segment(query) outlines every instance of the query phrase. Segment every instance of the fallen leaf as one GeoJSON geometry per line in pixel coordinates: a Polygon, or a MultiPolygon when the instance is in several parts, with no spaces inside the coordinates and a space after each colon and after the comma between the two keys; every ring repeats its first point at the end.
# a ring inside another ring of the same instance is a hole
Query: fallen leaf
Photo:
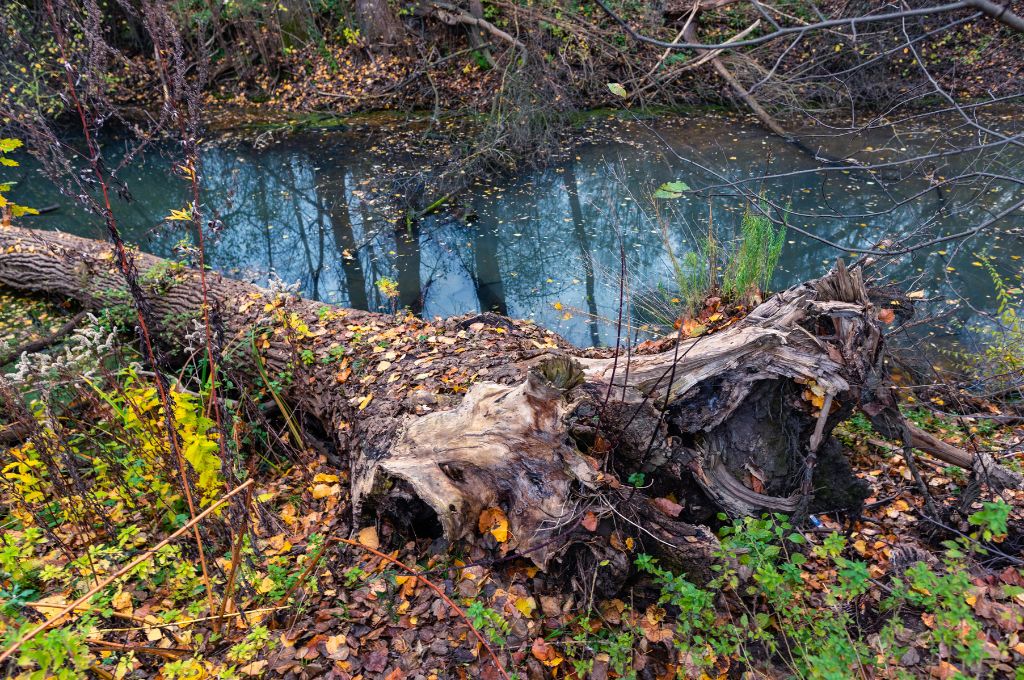
{"type": "Polygon", "coordinates": [[[481,512],[478,524],[479,531],[482,533],[490,532],[499,543],[503,543],[507,541],[509,532],[508,519],[504,512],[499,508],[488,508],[481,512]]]}
{"type": "Polygon", "coordinates": [[[581,522],[582,526],[589,531],[593,532],[596,531],[598,522],[597,517],[593,512],[589,511],[585,513],[585,514],[581,522]]]}
{"type": "Polygon", "coordinates": [[[261,676],[269,664],[269,660],[256,660],[238,669],[240,673],[249,676],[261,676]]]}
{"type": "Polygon", "coordinates": [[[654,505],[662,512],[670,517],[678,517],[684,508],[679,504],[667,498],[661,497],[653,500],[654,505]]]}
{"type": "Polygon", "coordinates": [[[524,597],[518,598],[515,602],[515,608],[528,618],[532,617],[533,612],[536,608],[536,600],[532,597],[524,597]]]}
{"type": "Polygon", "coordinates": [[[538,637],[534,641],[531,648],[532,653],[535,658],[547,667],[555,667],[562,663],[563,658],[552,645],[548,644],[543,638],[538,637]]]}
{"type": "Polygon", "coordinates": [[[122,612],[130,612],[132,608],[132,599],[130,593],[123,591],[121,591],[112,598],[111,603],[115,611],[122,612]]]}
{"type": "Polygon", "coordinates": [[[376,528],[373,526],[369,526],[360,530],[357,535],[358,542],[362,545],[375,550],[380,547],[379,539],[376,528]]]}
{"type": "Polygon", "coordinates": [[[340,485],[330,485],[321,483],[313,486],[312,493],[314,499],[319,499],[340,493],[340,485]]]}

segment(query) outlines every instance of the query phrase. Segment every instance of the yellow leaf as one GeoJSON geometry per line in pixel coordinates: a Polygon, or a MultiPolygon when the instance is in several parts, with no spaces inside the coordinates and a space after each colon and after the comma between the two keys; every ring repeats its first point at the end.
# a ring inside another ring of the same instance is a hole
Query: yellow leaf
{"type": "Polygon", "coordinates": [[[373,525],[360,530],[357,535],[357,539],[360,544],[375,550],[380,547],[379,539],[376,528],[373,525]]]}
{"type": "Polygon", "coordinates": [[[503,543],[507,541],[509,532],[508,519],[504,512],[499,508],[493,507],[484,510],[481,514],[479,520],[478,527],[481,533],[485,533],[490,532],[499,543],[503,543]]]}
{"type": "Polygon", "coordinates": [[[132,599],[130,593],[122,591],[112,598],[111,603],[115,611],[122,612],[131,611],[132,607],[132,599]]]}
{"type": "Polygon", "coordinates": [[[515,608],[521,612],[525,617],[532,617],[532,613],[536,608],[536,599],[532,597],[528,597],[518,598],[515,602],[515,608]]]}
{"type": "Polygon", "coordinates": [[[367,395],[359,402],[358,406],[358,410],[364,410],[369,404],[373,398],[373,393],[367,395]]]}
{"type": "Polygon", "coordinates": [[[182,210],[178,210],[172,209],[170,215],[164,218],[166,222],[167,221],[191,221],[191,217],[190,213],[182,210]]]}
{"type": "Polygon", "coordinates": [[[339,481],[339,477],[333,474],[319,473],[313,479],[314,483],[333,483],[339,481]]]}
{"type": "Polygon", "coordinates": [[[321,483],[313,486],[312,493],[314,499],[319,499],[336,494],[340,492],[340,485],[330,485],[321,483]]]}
{"type": "Polygon", "coordinates": [[[262,579],[262,581],[258,584],[256,589],[259,594],[266,594],[270,592],[274,589],[276,584],[273,579],[268,576],[262,579]]]}

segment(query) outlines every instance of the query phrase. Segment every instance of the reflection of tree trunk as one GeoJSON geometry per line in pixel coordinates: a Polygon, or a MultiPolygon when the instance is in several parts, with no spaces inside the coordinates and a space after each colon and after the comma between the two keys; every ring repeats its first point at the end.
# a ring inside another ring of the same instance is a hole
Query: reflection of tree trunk
{"type": "Polygon", "coordinates": [[[591,341],[594,346],[600,346],[600,337],[598,327],[598,315],[596,302],[595,277],[593,263],[578,193],[577,179],[574,172],[574,164],[571,159],[566,165],[562,174],[572,215],[574,234],[580,249],[581,258],[584,266],[586,299],[589,315],[589,326],[591,341]]]}
{"type": "Polygon", "coordinates": [[[397,44],[401,41],[404,31],[402,23],[394,13],[386,0],[355,0],[355,10],[362,35],[368,42],[371,48],[381,46],[385,48],[397,44]]]}
{"type": "Polygon", "coordinates": [[[475,270],[472,276],[481,311],[495,312],[504,315],[508,313],[498,259],[497,250],[498,240],[496,231],[489,226],[481,228],[482,224],[473,229],[473,243],[475,270]]]}
{"type": "MultiPolygon", "coordinates": [[[[325,209],[324,202],[321,196],[317,193],[316,198],[316,206],[317,216],[316,220],[317,230],[317,263],[313,273],[313,283],[317,290],[319,290],[319,283],[323,271],[325,255],[325,232],[324,217],[325,209]]],[[[315,295],[316,299],[320,299],[319,295],[315,295]]]]}
{"type": "Polygon", "coordinates": [[[365,279],[354,234],[346,193],[344,172],[316,171],[316,193],[323,198],[330,218],[336,246],[344,276],[346,290],[350,306],[357,309],[368,309],[368,303],[365,279]]]}
{"type": "MultiPolygon", "coordinates": [[[[266,271],[269,273],[274,271],[273,247],[272,230],[272,225],[268,224],[266,219],[264,219],[263,230],[267,255],[267,262],[266,271]]],[[[261,172],[259,181],[260,185],[260,190],[256,192],[257,210],[256,214],[262,217],[268,216],[268,212],[266,200],[267,192],[263,174],[261,172]]]]}
{"type": "MultiPolygon", "coordinates": [[[[319,299],[319,279],[322,266],[322,223],[320,227],[321,238],[320,257],[320,263],[314,265],[312,252],[300,203],[300,198],[296,190],[297,182],[293,167],[289,163],[287,167],[288,175],[288,186],[292,188],[291,194],[294,220],[298,237],[302,245],[306,266],[306,270],[310,278],[310,285],[309,289],[310,295],[313,299],[319,299]]],[[[317,206],[318,214],[318,221],[323,220],[320,211],[319,199],[317,206]]]]}
{"type": "Polygon", "coordinates": [[[396,263],[398,290],[398,308],[407,308],[414,314],[419,315],[423,308],[423,301],[420,274],[421,259],[418,222],[413,221],[409,232],[397,227],[394,232],[395,240],[396,263]]]}

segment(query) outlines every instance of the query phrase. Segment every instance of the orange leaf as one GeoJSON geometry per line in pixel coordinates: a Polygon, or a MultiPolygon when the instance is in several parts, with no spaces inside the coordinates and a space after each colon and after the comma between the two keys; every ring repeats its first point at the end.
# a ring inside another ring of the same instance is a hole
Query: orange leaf
{"type": "Polygon", "coordinates": [[[598,522],[596,515],[592,512],[589,511],[585,513],[584,517],[581,522],[582,526],[589,531],[593,532],[596,531],[598,522]]]}
{"type": "Polygon", "coordinates": [[[485,533],[490,532],[499,543],[507,542],[509,530],[508,519],[504,512],[499,508],[494,507],[485,509],[481,514],[479,518],[478,527],[481,533],[485,533]]]}
{"type": "Polygon", "coordinates": [[[888,324],[893,322],[895,317],[893,310],[889,308],[884,308],[878,312],[878,320],[883,323],[888,324]]]}
{"type": "Polygon", "coordinates": [[[549,644],[542,638],[539,637],[534,640],[531,649],[533,656],[543,664],[548,667],[554,667],[559,665],[564,659],[553,646],[549,644]]]}
{"type": "Polygon", "coordinates": [[[370,526],[362,529],[358,532],[357,539],[360,544],[372,549],[378,549],[380,546],[379,538],[375,527],[370,526]]]}

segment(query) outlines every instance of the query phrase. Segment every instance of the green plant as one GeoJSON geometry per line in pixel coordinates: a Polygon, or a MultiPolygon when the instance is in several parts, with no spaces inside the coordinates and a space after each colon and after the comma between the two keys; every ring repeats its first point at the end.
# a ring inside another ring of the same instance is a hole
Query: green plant
{"type": "Polygon", "coordinates": [[[601,625],[589,616],[583,616],[577,622],[579,629],[572,640],[588,650],[587,656],[570,660],[577,674],[588,674],[593,670],[594,658],[600,655],[607,657],[608,668],[620,678],[632,680],[638,677],[633,667],[634,648],[638,640],[638,631],[633,627],[615,630],[602,626],[595,631],[595,625],[601,625]]]}
{"type": "Polygon", "coordinates": [[[763,203],[755,210],[748,207],[741,221],[741,236],[737,247],[733,251],[722,278],[722,291],[728,297],[734,300],[746,300],[767,290],[777,265],[785,239],[786,232],[785,227],[775,228],[767,216],[767,206],[763,203]]]}
{"type": "Polygon", "coordinates": [[[1022,290],[1019,280],[1024,272],[1017,274],[1018,282],[1015,286],[999,272],[990,256],[983,253],[977,254],[975,263],[983,267],[988,274],[994,286],[997,304],[996,314],[989,324],[977,324],[969,328],[984,339],[984,349],[977,353],[955,353],[955,357],[977,376],[992,380],[990,387],[1020,388],[1018,376],[1024,371],[1024,320],[1018,312],[1022,290]]]}
{"type": "Polygon", "coordinates": [[[808,556],[796,549],[807,541],[780,515],[741,519],[722,529],[718,563],[713,568],[718,574],[704,589],[683,577],[663,568],[651,556],[639,555],[635,562],[639,570],[652,576],[661,593],[658,603],[676,610],[676,645],[681,655],[697,668],[708,671],[723,658],[752,663],[751,649],[758,647],[781,657],[797,677],[846,679],[851,668],[862,668],[873,663],[867,644],[851,635],[852,620],[844,605],[863,592],[867,583],[866,565],[839,557],[845,542],[839,535],[828,540],[815,552],[838,566],[835,584],[822,596],[807,587],[802,572],[808,556]],[[725,616],[715,606],[718,591],[734,594],[740,604],[740,614],[725,616]]]}
{"type": "Polygon", "coordinates": [[[474,627],[481,632],[494,644],[503,644],[510,629],[508,622],[502,617],[500,613],[485,605],[479,600],[473,600],[464,612],[474,627]]]}
{"type": "Polygon", "coordinates": [[[655,212],[663,245],[673,270],[674,290],[670,292],[660,285],[655,294],[642,297],[638,304],[646,312],[663,321],[670,321],[680,316],[695,318],[709,297],[720,295],[728,303],[747,305],[760,299],[769,286],[785,242],[786,226],[775,227],[767,215],[768,206],[763,202],[755,208],[749,205],[742,218],[737,238],[732,242],[722,242],[712,230],[698,239],[692,250],[678,257],[671,243],[669,222],[657,201],[677,199],[690,190],[684,182],[670,182],[661,185],[653,194],[655,212]]]}
{"type": "Polygon", "coordinates": [[[85,635],[73,628],[66,627],[49,630],[22,645],[18,659],[18,666],[36,668],[21,676],[27,680],[39,680],[55,678],[59,680],[72,680],[83,677],[91,664],[91,658],[85,639],[85,635]]]}
{"type": "Polygon", "coordinates": [[[275,645],[275,641],[271,636],[269,631],[265,626],[257,625],[250,630],[242,641],[232,646],[227,653],[229,659],[236,662],[245,663],[253,660],[262,651],[272,649],[275,645]]]}
{"type": "Polygon", "coordinates": [[[977,526],[984,541],[1000,540],[1008,533],[1008,521],[1012,507],[999,497],[995,502],[987,502],[983,504],[983,509],[969,516],[969,523],[973,526],[977,526]]]}

